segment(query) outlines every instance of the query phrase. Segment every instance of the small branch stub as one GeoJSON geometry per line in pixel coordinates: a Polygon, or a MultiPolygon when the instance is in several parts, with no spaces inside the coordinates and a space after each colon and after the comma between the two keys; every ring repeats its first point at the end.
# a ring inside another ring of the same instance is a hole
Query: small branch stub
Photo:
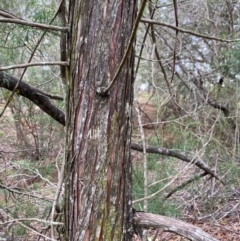
{"type": "Polygon", "coordinates": [[[104,87],[98,87],[96,90],[96,92],[98,95],[106,97],[110,95],[109,91],[105,91],[108,90],[104,87]]]}

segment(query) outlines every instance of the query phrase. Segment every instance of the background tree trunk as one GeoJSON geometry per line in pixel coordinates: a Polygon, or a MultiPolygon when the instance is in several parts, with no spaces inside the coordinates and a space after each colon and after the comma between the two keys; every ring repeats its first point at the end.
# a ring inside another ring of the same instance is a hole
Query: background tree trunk
{"type": "Polygon", "coordinates": [[[133,98],[133,53],[130,54],[120,75],[107,96],[101,96],[96,93],[97,87],[106,87],[111,81],[117,69],[125,51],[132,29],[135,17],[137,4],[135,0],[85,1],[79,1],[71,0],[69,4],[70,8],[69,20],[70,32],[69,46],[70,62],[67,101],[67,149],[66,154],[67,161],[65,174],[66,180],[66,198],[65,213],[66,235],[69,240],[129,240],[130,236],[126,234],[128,222],[128,216],[131,206],[131,177],[130,144],[131,128],[130,124],[131,110],[133,98]]]}

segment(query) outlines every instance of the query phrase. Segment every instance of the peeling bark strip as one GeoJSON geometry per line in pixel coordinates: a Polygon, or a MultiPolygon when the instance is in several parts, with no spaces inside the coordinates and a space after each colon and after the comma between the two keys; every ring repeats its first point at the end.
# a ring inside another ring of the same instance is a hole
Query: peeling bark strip
{"type": "Polygon", "coordinates": [[[96,93],[96,89],[108,86],[122,59],[132,30],[136,13],[137,0],[92,0],[84,1],[70,0],[69,4],[70,8],[69,21],[70,31],[69,47],[70,71],[67,85],[68,89],[67,98],[66,129],[67,133],[66,154],[67,161],[65,174],[66,180],[65,216],[66,234],[67,239],[73,241],[78,240],[85,241],[92,240],[115,241],[130,240],[130,236],[127,231],[129,223],[127,216],[130,212],[131,204],[131,176],[130,147],[131,129],[130,122],[133,97],[133,52],[129,55],[117,80],[109,92],[109,95],[101,96],[96,93]]]}
{"type": "Polygon", "coordinates": [[[141,212],[136,212],[133,218],[133,220],[135,224],[138,228],[143,228],[147,229],[151,228],[156,229],[161,229],[164,231],[174,232],[175,233],[185,237],[185,238],[196,241],[220,241],[217,239],[212,237],[201,229],[188,223],[181,221],[177,219],[164,216],[141,212]]]}

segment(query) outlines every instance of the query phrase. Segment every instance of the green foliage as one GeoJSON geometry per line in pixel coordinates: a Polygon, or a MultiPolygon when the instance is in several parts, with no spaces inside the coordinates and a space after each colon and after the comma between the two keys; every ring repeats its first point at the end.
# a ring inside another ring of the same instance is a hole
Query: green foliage
{"type": "Polygon", "coordinates": [[[13,235],[16,236],[21,236],[19,237],[26,235],[27,231],[27,228],[22,226],[23,225],[16,225],[18,226],[14,227],[13,231],[13,235]]]}
{"type": "Polygon", "coordinates": [[[222,70],[223,76],[229,77],[230,78],[235,79],[236,75],[239,75],[240,69],[240,43],[238,42],[236,44],[235,42],[229,50],[223,49],[221,52],[220,58],[221,58],[220,66],[222,70]]]}
{"type": "MultiPolygon", "coordinates": [[[[34,206],[31,202],[25,201],[27,202],[22,202],[18,204],[20,205],[13,206],[11,212],[10,211],[11,216],[15,219],[26,218],[33,218],[38,216],[40,211],[38,206],[34,204],[34,206]]],[[[25,220],[21,222],[24,224],[22,225],[19,225],[17,224],[12,227],[12,235],[15,236],[22,236],[26,235],[28,230],[27,228],[23,226],[24,225],[28,227],[32,223],[29,221],[25,220]]]]}
{"type": "MultiPolygon", "coordinates": [[[[147,161],[148,181],[149,185],[148,190],[148,195],[155,193],[164,187],[168,182],[167,177],[174,174],[175,170],[173,168],[175,162],[170,159],[164,159],[166,158],[160,160],[158,154],[147,154],[147,161]],[[150,185],[155,182],[157,182],[153,185],[150,185]]],[[[160,192],[155,196],[148,201],[148,212],[165,215],[175,216],[179,216],[179,212],[175,207],[174,203],[168,202],[163,203],[163,193],[160,192]]],[[[138,162],[133,164],[133,200],[135,200],[143,197],[144,178],[143,173],[143,168],[141,163],[138,162]]],[[[140,202],[134,205],[137,210],[142,210],[143,202],[140,202]]],[[[150,142],[151,145],[155,145],[159,142],[156,138],[152,138],[150,142]]]]}
{"type": "MultiPolygon", "coordinates": [[[[9,144],[1,168],[1,173],[2,184],[25,193],[32,193],[37,196],[43,196],[43,199],[33,198],[29,196],[12,193],[6,190],[0,192],[0,204],[3,211],[8,210],[9,215],[14,218],[41,218],[45,219],[47,211],[51,203],[44,200],[51,199],[55,192],[55,186],[57,178],[55,163],[57,155],[60,155],[61,145],[63,142],[63,128],[32,103],[16,93],[10,104],[4,114],[4,118],[1,118],[0,142],[5,145],[9,144]],[[39,173],[41,176],[34,180],[39,173]],[[28,181],[33,179],[34,183],[28,181]]],[[[0,24],[0,40],[1,44],[0,53],[0,65],[4,66],[27,63],[32,53],[44,31],[40,29],[17,24],[0,24]]],[[[18,17],[32,21],[44,23],[48,23],[55,13],[58,1],[33,0],[19,1],[13,0],[1,2],[1,9],[14,14],[18,17]]],[[[59,76],[59,66],[45,66],[41,67],[32,67],[28,68],[22,80],[45,92],[53,95],[64,96],[62,85],[59,76]]],[[[55,32],[49,31],[44,37],[33,57],[32,61],[37,62],[47,62],[59,60],[59,34],[55,32]]],[[[30,232],[24,226],[14,223],[10,231],[15,236],[23,236],[30,232]]],[[[1,104],[5,104],[10,92],[1,90],[0,96],[1,104]]],[[[22,69],[6,71],[18,79],[22,73],[22,69]]],[[[64,101],[56,101],[52,100],[59,108],[64,109],[64,101]]],[[[36,223],[24,221],[22,223],[27,226],[31,225],[36,228],[36,223]]],[[[57,17],[53,24],[60,25],[57,17]]]]}
{"type": "MultiPolygon", "coordinates": [[[[172,202],[164,202],[163,199],[162,193],[159,193],[148,201],[148,209],[147,211],[152,213],[170,216],[179,216],[179,210],[177,210],[175,204],[172,202]]],[[[139,164],[135,164],[134,166],[133,179],[133,200],[141,198],[143,198],[143,188],[144,182],[142,166],[139,164]]],[[[149,157],[149,161],[151,162],[148,169],[149,173],[149,183],[153,182],[154,181],[160,180],[167,176],[168,173],[169,175],[169,171],[167,171],[167,166],[166,168],[161,170],[159,167],[159,162],[155,161],[156,160],[151,160],[151,157],[149,157]],[[155,178],[153,177],[156,176],[155,178]]],[[[162,181],[155,184],[153,185],[148,188],[148,195],[150,195],[156,192],[164,187],[167,183],[167,181],[162,181]]],[[[143,201],[134,205],[137,211],[138,210],[142,210],[143,205],[143,201]]],[[[171,166],[169,168],[172,170],[171,166]]]]}
{"type": "MultiPolygon", "coordinates": [[[[136,55],[138,55],[140,47],[144,44],[144,52],[140,63],[139,70],[135,83],[139,85],[145,82],[154,87],[154,104],[159,108],[158,112],[160,124],[157,131],[161,128],[162,133],[154,133],[161,138],[151,137],[147,143],[154,146],[162,146],[193,157],[200,158],[224,180],[225,184],[222,194],[240,185],[239,144],[238,134],[239,102],[240,43],[224,43],[207,39],[200,39],[191,35],[179,34],[177,43],[175,34],[165,27],[153,26],[145,43],[142,42],[147,25],[141,25],[138,35],[136,55]],[[229,109],[230,114],[227,118],[220,109],[215,109],[208,104],[208,97],[229,109]],[[208,93],[202,94],[191,81],[202,79],[208,93]],[[174,45],[176,41],[176,65],[174,78],[171,84],[174,45]],[[224,76],[224,88],[212,83],[217,83],[219,74],[224,76]],[[236,131],[232,129],[229,122],[230,117],[237,125],[236,131]],[[151,31],[155,31],[157,41],[153,44],[151,31]],[[155,50],[158,50],[160,60],[156,59],[155,50]],[[166,71],[167,80],[165,80],[162,69],[166,71]],[[158,67],[161,60],[162,67],[158,67]],[[169,99],[175,99],[174,103],[169,99]]],[[[8,182],[12,177],[14,185],[18,182],[13,179],[22,175],[33,176],[39,173],[45,178],[41,181],[28,186],[26,191],[42,191],[46,178],[51,182],[56,174],[55,159],[59,153],[61,140],[64,132],[59,125],[30,102],[24,98],[15,96],[10,104],[10,110],[6,119],[8,125],[2,125],[0,133],[1,143],[10,142],[9,157],[5,158],[7,169],[1,172],[1,181],[5,185],[5,175],[8,182]],[[31,155],[22,157],[17,151],[26,149],[37,153],[37,161],[31,155]],[[13,130],[19,123],[25,135],[19,137],[13,130]],[[4,140],[4,136],[10,132],[15,133],[4,140]],[[14,145],[16,154],[10,157],[14,145]]],[[[239,3],[222,1],[209,0],[204,4],[199,4],[195,1],[180,1],[178,17],[182,27],[210,36],[225,38],[238,38],[239,26],[238,15],[239,3]],[[226,12],[232,9],[230,17],[226,12]]],[[[0,66],[27,63],[31,54],[44,30],[14,24],[0,24],[0,66]]],[[[48,23],[54,14],[59,1],[47,0],[1,1],[1,8],[19,17],[42,23],[48,23]]],[[[7,190],[0,191],[0,205],[3,209],[7,207],[13,218],[34,217],[46,217],[52,204],[42,201],[29,201],[27,196],[11,194],[7,190]]],[[[148,182],[148,196],[165,187],[170,182],[169,177],[176,176],[179,169],[177,164],[182,162],[154,154],[147,154],[148,182]]],[[[64,92],[59,76],[59,67],[55,66],[29,67],[23,80],[49,94],[64,96],[64,92]]],[[[59,59],[59,33],[49,31],[45,36],[34,56],[34,61],[53,61],[59,59]]],[[[178,216],[182,210],[177,209],[174,199],[164,201],[165,190],[148,201],[148,211],[169,216],[178,216]]],[[[204,212],[209,213],[216,211],[216,204],[222,204],[226,199],[208,199],[208,194],[203,192],[198,180],[185,187],[191,196],[197,197],[194,201],[202,199],[204,212]]],[[[161,12],[156,8],[155,20],[163,22],[175,23],[172,0],[159,2],[152,0],[152,6],[157,3],[161,12]]],[[[133,181],[133,199],[143,198],[143,188],[144,180],[142,164],[138,160],[134,162],[133,181]]],[[[200,170],[191,165],[173,185],[178,185],[200,170]]],[[[20,225],[15,225],[13,234],[22,236],[28,231],[20,225]]],[[[140,100],[147,100],[153,96],[149,93],[141,93],[140,100]]],[[[22,70],[11,70],[10,73],[17,77],[21,76],[22,70]]],[[[9,92],[1,91],[1,99],[8,100],[9,92]]],[[[65,102],[54,101],[56,105],[63,110],[65,102]]],[[[135,205],[136,210],[141,210],[143,206],[143,201],[135,205]]],[[[54,194],[54,190],[48,189],[47,196],[54,194]]],[[[206,185],[210,185],[209,179],[203,179],[206,185]]],[[[148,16],[149,8],[143,13],[148,16]]],[[[57,18],[53,24],[59,25],[57,18]]]]}
{"type": "Polygon", "coordinates": [[[225,174],[225,177],[226,181],[225,185],[229,187],[229,190],[233,190],[235,186],[240,186],[240,167],[239,162],[236,158],[229,156],[225,156],[225,158],[221,159],[221,165],[219,165],[219,172],[225,174]]]}
{"type": "MultiPolygon", "coordinates": [[[[5,192],[0,192],[0,206],[4,211],[6,207],[10,216],[15,219],[24,219],[20,221],[23,225],[19,225],[18,223],[13,224],[8,232],[8,233],[14,236],[19,236],[23,237],[29,233],[29,231],[24,225],[28,227],[32,225],[33,221],[23,220],[26,218],[41,218],[45,219],[49,211],[49,206],[51,206],[51,202],[43,199],[32,199],[28,197],[30,196],[14,193],[10,196],[8,191],[3,191],[5,192]]],[[[50,180],[55,177],[53,175],[55,172],[54,164],[50,164],[44,165],[40,162],[29,162],[29,160],[22,159],[14,162],[14,165],[18,168],[9,169],[7,174],[10,181],[16,179],[15,183],[20,183],[24,180],[28,180],[34,177],[39,174],[46,179],[50,180]]],[[[31,195],[41,196],[44,191],[44,183],[41,179],[33,183],[33,184],[21,187],[21,189],[17,189],[13,188],[13,190],[21,190],[20,193],[25,193],[33,191],[31,195]]],[[[54,188],[50,189],[48,187],[47,195],[54,195],[55,191],[54,188]]],[[[15,187],[14,183],[13,187],[15,187]]]]}
{"type": "Polygon", "coordinates": [[[40,174],[46,178],[49,179],[51,179],[56,169],[56,167],[54,163],[49,163],[46,165],[44,165],[40,162],[30,162],[30,161],[26,159],[22,159],[15,162],[18,167],[18,171],[12,174],[15,175],[18,173],[20,174],[20,173],[24,172],[28,175],[30,175],[34,176],[38,174],[40,174]]]}

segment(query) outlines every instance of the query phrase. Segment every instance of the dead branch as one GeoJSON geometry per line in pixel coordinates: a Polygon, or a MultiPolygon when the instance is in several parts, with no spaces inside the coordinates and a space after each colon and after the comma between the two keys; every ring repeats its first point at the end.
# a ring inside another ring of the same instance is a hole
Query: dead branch
{"type": "Polygon", "coordinates": [[[5,186],[2,184],[0,184],[0,189],[4,189],[15,195],[16,194],[25,196],[34,198],[35,199],[40,199],[51,203],[52,201],[53,200],[46,199],[46,198],[34,195],[29,192],[21,191],[21,189],[17,188],[13,188],[5,186]]]}
{"type": "MultiPolygon", "coordinates": [[[[20,82],[17,88],[17,93],[20,95],[25,97],[34,103],[41,109],[50,116],[61,124],[65,126],[65,114],[59,109],[51,102],[48,94],[46,94],[38,89],[22,81],[23,82],[20,82]]],[[[13,91],[17,83],[18,83],[18,79],[14,78],[14,77],[9,75],[2,72],[0,72],[0,87],[2,87],[11,91],[13,91]]]]}
{"type": "Polygon", "coordinates": [[[10,66],[0,67],[0,71],[10,70],[11,69],[24,68],[33,66],[37,66],[54,65],[61,65],[65,66],[68,65],[68,62],[64,61],[57,61],[53,62],[33,62],[25,64],[12,65],[10,66]]]}
{"type": "MultiPolygon", "coordinates": [[[[220,180],[220,179],[205,163],[201,160],[194,158],[193,159],[189,158],[185,155],[171,150],[166,148],[160,147],[150,146],[146,146],[146,151],[147,153],[151,153],[162,154],[162,155],[174,157],[186,162],[191,163],[194,165],[195,165],[206,172],[206,173],[211,175],[211,176],[216,178],[216,179],[220,180]]],[[[131,145],[131,149],[134,150],[142,152],[143,150],[143,146],[136,143],[132,143],[131,145]]]]}
{"type": "Polygon", "coordinates": [[[8,23],[12,23],[24,25],[32,27],[36,27],[41,29],[45,29],[59,31],[66,31],[64,32],[68,31],[68,27],[55,26],[46,24],[39,23],[28,21],[12,18],[0,18],[0,22],[8,23]]]}
{"type": "Polygon", "coordinates": [[[234,133],[236,129],[236,124],[234,120],[233,119],[230,114],[231,114],[229,109],[225,106],[221,104],[217,103],[218,102],[212,99],[207,91],[200,83],[201,82],[196,79],[192,78],[192,81],[198,89],[201,94],[202,94],[203,100],[204,101],[209,105],[218,110],[221,110],[224,115],[226,118],[234,133]]]}
{"type": "Polygon", "coordinates": [[[173,218],[154,214],[142,212],[136,212],[133,217],[134,226],[137,228],[143,228],[147,229],[151,228],[154,229],[158,229],[160,228],[165,231],[172,232],[173,232],[191,240],[198,241],[217,241],[219,240],[211,236],[207,233],[201,229],[189,223],[173,218]]]}
{"type": "Polygon", "coordinates": [[[198,180],[204,176],[208,174],[205,172],[199,175],[195,175],[197,176],[192,177],[186,181],[176,187],[167,194],[164,198],[165,199],[169,198],[170,197],[176,192],[182,189],[188,185],[189,184],[193,182],[198,180]]]}
{"type": "Polygon", "coordinates": [[[180,32],[192,35],[198,37],[211,40],[215,40],[221,42],[225,42],[229,43],[234,42],[239,42],[239,39],[230,40],[226,39],[219,38],[212,36],[210,36],[202,34],[188,30],[171,25],[163,22],[157,21],[150,19],[143,18],[142,17],[141,22],[146,23],[159,25],[164,26],[170,28],[174,30],[178,30],[180,32]]]}

